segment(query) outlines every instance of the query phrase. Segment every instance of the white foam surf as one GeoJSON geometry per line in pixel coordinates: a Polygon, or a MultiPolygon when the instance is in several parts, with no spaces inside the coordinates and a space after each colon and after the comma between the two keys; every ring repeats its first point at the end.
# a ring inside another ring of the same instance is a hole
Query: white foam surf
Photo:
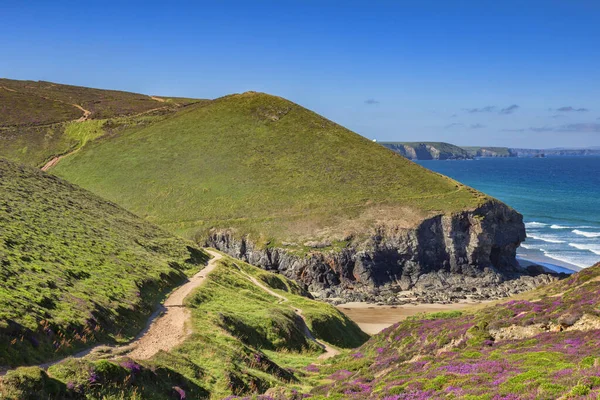
{"type": "Polygon", "coordinates": [[[591,266],[592,264],[587,263],[584,261],[570,257],[566,257],[562,254],[558,254],[542,250],[543,254],[547,257],[552,259],[570,264],[582,268],[586,268],[591,266]]]}
{"type": "Polygon", "coordinates": [[[600,245],[596,244],[585,244],[573,243],[569,243],[569,246],[573,247],[577,249],[591,252],[595,254],[600,255],[600,245]]]}
{"type": "Polygon", "coordinates": [[[548,224],[543,223],[534,221],[533,222],[529,222],[525,223],[525,227],[528,228],[539,228],[547,226],[548,224]]]}
{"type": "Polygon", "coordinates": [[[575,235],[583,236],[589,238],[596,238],[600,237],[600,232],[587,232],[576,229],[571,232],[577,234],[575,235]]]}
{"type": "Polygon", "coordinates": [[[544,236],[537,235],[533,234],[528,234],[527,236],[530,238],[542,241],[549,243],[559,244],[562,243],[566,243],[565,241],[557,239],[544,236]]]}

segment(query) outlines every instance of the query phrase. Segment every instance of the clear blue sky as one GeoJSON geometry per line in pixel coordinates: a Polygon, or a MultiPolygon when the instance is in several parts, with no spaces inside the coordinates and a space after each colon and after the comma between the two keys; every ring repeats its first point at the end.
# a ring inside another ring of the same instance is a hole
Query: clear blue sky
{"type": "Polygon", "coordinates": [[[77,1],[0,1],[0,77],[41,80],[162,95],[210,98],[253,89],[283,96],[313,110],[365,136],[381,140],[442,140],[459,144],[502,145],[517,147],[600,146],[600,2],[571,0],[471,1],[308,1],[277,0],[219,1],[77,1]]]}

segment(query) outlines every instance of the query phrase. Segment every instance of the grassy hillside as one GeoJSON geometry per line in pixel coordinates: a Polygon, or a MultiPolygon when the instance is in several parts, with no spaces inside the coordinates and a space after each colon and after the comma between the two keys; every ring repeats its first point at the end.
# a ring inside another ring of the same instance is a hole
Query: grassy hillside
{"type": "Polygon", "coordinates": [[[221,98],[201,107],[192,106],[173,117],[152,125],[132,129],[105,140],[99,140],[60,162],[53,172],[111,200],[174,232],[182,233],[189,237],[206,232],[210,228],[237,228],[240,233],[254,233],[257,241],[274,243],[280,240],[302,241],[308,237],[325,236],[335,241],[359,234],[376,221],[393,220],[400,226],[412,226],[424,216],[436,212],[452,212],[475,206],[485,200],[484,196],[445,177],[431,172],[380,146],[308,110],[281,98],[260,93],[249,92],[221,98]]]}
{"type": "Polygon", "coordinates": [[[352,322],[332,306],[303,297],[304,292],[296,283],[226,256],[208,277],[208,281],[187,299],[187,306],[191,309],[193,333],[182,345],[170,353],[162,352],[148,361],[139,361],[126,358],[69,360],[51,367],[46,374],[35,368],[31,369],[22,368],[8,373],[0,386],[0,394],[8,399],[51,398],[156,399],[205,398],[220,399],[229,395],[247,395],[263,393],[273,387],[280,387],[290,391],[306,391],[315,385],[305,369],[306,365],[317,362],[322,349],[305,335],[302,322],[293,310],[299,307],[313,335],[318,339],[328,341],[342,349],[357,346],[365,342],[367,336],[352,322]],[[249,275],[288,300],[283,302],[259,287],[250,280],[249,275]]]}
{"type": "Polygon", "coordinates": [[[600,263],[557,283],[512,300],[465,314],[458,312],[431,314],[405,321],[387,329],[372,339],[352,354],[314,372],[314,379],[323,379],[324,384],[311,392],[315,398],[346,399],[427,399],[431,398],[506,399],[543,399],[574,398],[597,399],[600,394],[600,263]]]}
{"type": "Polygon", "coordinates": [[[139,332],[163,295],[190,274],[200,269],[208,256],[188,242],[175,237],[122,209],[64,181],[29,167],[23,167],[0,159],[0,366],[30,364],[49,360],[101,341],[116,342],[127,340],[139,332]]]}
{"type": "Polygon", "coordinates": [[[72,134],[75,125],[82,125],[74,129],[81,131],[93,130],[96,137],[114,133],[124,126],[144,125],[160,119],[187,105],[207,101],[179,98],[153,97],[145,95],[118,91],[97,89],[43,82],[0,79],[0,151],[0,156],[34,166],[41,166],[52,158],[72,151],[86,144],[72,134]]]}
{"type": "Polygon", "coordinates": [[[467,159],[472,157],[467,151],[462,148],[449,143],[441,142],[380,142],[381,145],[395,151],[404,156],[413,159],[416,154],[416,159],[422,160],[433,159],[467,159]],[[405,145],[413,149],[415,154],[408,154],[406,151],[405,145]]]}
{"type": "Polygon", "coordinates": [[[68,361],[51,367],[46,376],[38,369],[19,369],[6,376],[0,388],[0,393],[9,399],[37,398],[31,392],[46,398],[80,397],[114,399],[148,399],[191,398],[219,399],[231,395],[243,397],[266,392],[271,399],[374,399],[546,399],[567,398],[596,399],[600,393],[600,264],[547,287],[475,311],[426,314],[406,320],[373,337],[360,347],[329,360],[319,360],[320,349],[303,334],[293,309],[301,308],[313,333],[322,340],[343,331],[341,347],[354,346],[365,340],[357,328],[331,306],[301,297],[302,291],[296,284],[282,277],[226,257],[210,276],[210,280],[187,300],[192,312],[194,334],[172,353],[160,353],[151,360],[142,362],[126,359],[68,361]],[[248,279],[249,274],[289,300],[284,302],[262,290],[248,279]]]}

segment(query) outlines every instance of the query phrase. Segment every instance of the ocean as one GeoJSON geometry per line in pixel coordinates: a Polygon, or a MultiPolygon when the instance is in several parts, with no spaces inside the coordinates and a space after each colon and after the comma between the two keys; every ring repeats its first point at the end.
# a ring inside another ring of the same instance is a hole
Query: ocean
{"type": "Polygon", "coordinates": [[[523,214],[528,238],[518,250],[518,256],[523,259],[554,264],[575,270],[588,267],[600,261],[600,157],[549,157],[547,158],[485,158],[474,160],[446,161],[418,161],[419,164],[431,170],[441,173],[503,201],[523,214]]]}

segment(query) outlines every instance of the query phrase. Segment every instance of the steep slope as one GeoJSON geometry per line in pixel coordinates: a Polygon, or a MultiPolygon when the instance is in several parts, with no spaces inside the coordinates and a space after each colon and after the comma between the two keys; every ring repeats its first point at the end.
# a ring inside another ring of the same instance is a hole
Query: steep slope
{"type": "Polygon", "coordinates": [[[0,397],[8,399],[116,398],[121,399],[191,399],[204,398],[219,399],[231,395],[248,395],[262,393],[272,388],[282,387],[298,391],[313,385],[303,381],[305,374],[303,367],[314,362],[324,362],[324,350],[345,349],[363,344],[367,338],[356,325],[332,306],[307,298],[306,293],[299,285],[280,276],[227,257],[216,260],[216,268],[206,276],[203,285],[186,297],[184,303],[192,318],[191,328],[192,334],[180,345],[168,352],[160,352],[149,359],[136,360],[136,350],[124,356],[118,352],[99,351],[79,360],[67,360],[51,367],[45,373],[38,368],[22,368],[9,372],[0,382],[0,397]]]}
{"type": "Polygon", "coordinates": [[[393,283],[388,299],[395,302],[397,289],[413,289],[418,283],[445,299],[452,290],[440,291],[439,285],[470,292],[482,287],[483,295],[497,296],[494,287],[501,281],[518,276],[515,251],[525,234],[521,216],[510,208],[448,178],[431,172],[380,146],[285,99],[260,93],[250,92],[223,97],[201,106],[192,106],[172,117],[151,125],[124,131],[119,135],[94,142],[61,162],[52,171],[115,202],[170,230],[223,250],[234,256],[282,273],[308,285],[311,291],[323,297],[372,298],[376,287],[393,283]]]}
{"type": "Polygon", "coordinates": [[[467,151],[460,147],[448,143],[440,142],[380,142],[380,144],[412,160],[438,160],[471,159],[472,157],[467,151]]]}
{"type": "Polygon", "coordinates": [[[189,104],[207,101],[176,98],[163,98],[119,91],[97,89],[46,82],[0,79],[0,156],[29,165],[40,166],[57,156],[76,150],[88,141],[104,135],[114,133],[124,126],[138,125],[151,123],[173,113],[189,104]]]}
{"type": "Polygon", "coordinates": [[[0,159],[0,367],[38,363],[69,354],[98,342],[121,342],[132,338],[143,328],[148,317],[165,293],[202,267],[208,256],[190,242],[177,238],[117,206],[53,176],[0,159]]]}
{"type": "Polygon", "coordinates": [[[556,399],[560,398],[597,399],[600,392],[600,263],[562,281],[516,299],[462,315],[458,312],[431,314],[405,321],[387,329],[371,339],[354,353],[327,365],[313,368],[313,379],[326,379],[325,384],[313,390],[311,398],[378,399],[447,399],[456,398],[491,399],[556,399]]]}

